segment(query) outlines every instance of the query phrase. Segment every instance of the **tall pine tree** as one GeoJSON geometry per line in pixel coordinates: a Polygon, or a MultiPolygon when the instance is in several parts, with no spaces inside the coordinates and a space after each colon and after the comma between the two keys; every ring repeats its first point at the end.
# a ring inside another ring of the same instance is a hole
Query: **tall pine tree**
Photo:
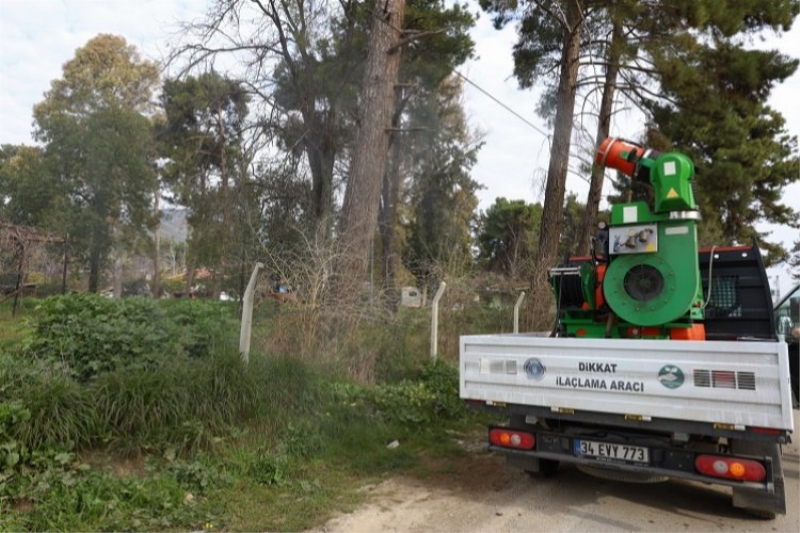
{"type": "Polygon", "coordinates": [[[783,192],[786,186],[800,179],[800,162],[797,139],[787,133],[783,116],[767,104],[771,89],[794,73],[799,62],[776,51],[748,50],[732,42],[720,39],[679,55],[668,51],[656,57],[664,95],[672,103],[654,102],[651,106],[654,126],[674,149],[688,154],[695,162],[697,197],[705,225],[711,225],[726,241],[718,244],[749,243],[755,238],[769,252],[767,262],[785,259],[787,251],[755,227],[762,222],[800,227],[797,213],[784,203],[783,192]]]}

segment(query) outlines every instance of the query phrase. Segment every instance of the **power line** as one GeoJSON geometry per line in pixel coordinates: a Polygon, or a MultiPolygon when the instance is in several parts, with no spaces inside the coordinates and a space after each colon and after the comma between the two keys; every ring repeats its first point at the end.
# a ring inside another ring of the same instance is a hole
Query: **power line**
{"type": "Polygon", "coordinates": [[[551,135],[545,132],[508,106],[488,92],[463,75],[458,70],[453,70],[453,72],[465,81],[474,87],[522,121],[536,131],[544,136],[549,140],[551,135]]]}
{"type": "MultiPolygon", "coordinates": [[[[452,68],[452,72],[474,87],[522,121],[530,127],[545,137],[549,142],[550,138],[550,135],[532,123],[524,117],[512,109],[487,91],[466,77],[458,71],[452,68]]],[[[393,26],[386,20],[382,17],[378,17],[380,21],[390,26],[397,31],[402,34],[402,30],[393,26]]]]}

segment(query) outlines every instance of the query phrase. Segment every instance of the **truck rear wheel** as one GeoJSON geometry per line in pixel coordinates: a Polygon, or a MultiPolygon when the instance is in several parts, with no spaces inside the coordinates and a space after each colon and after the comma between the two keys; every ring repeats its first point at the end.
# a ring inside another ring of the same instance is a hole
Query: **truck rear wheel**
{"type": "Polygon", "coordinates": [[[763,491],[734,487],[732,501],[734,507],[743,509],[748,514],[755,517],[768,520],[776,519],[777,514],[786,514],[784,479],[782,465],[780,444],[772,442],[763,442],[737,439],[731,441],[730,446],[731,452],[735,454],[756,456],[760,458],[771,457],[774,480],[774,493],[770,494],[763,491]]]}
{"type": "MultiPolygon", "coordinates": [[[[512,458],[507,456],[507,463],[511,466],[520,468],[532,477],[539,477],[550,478],[557,475],[559,469],[560,461],[554,459],[534,458],[512,458]]],[[[542,424],[527,424],[525,415],[511,415],[509,422],[510,427],[518,429],[531,429],[542,424]]]]}
{"type": "Polygon", "coordinates": [[[538,470],[524,470],[530,477],[538,477],[551,478],[557,475],[558,473],[560,463],[558,460],[546,459],[538,459],[538,463],[539,461],[538,470]]]}
{"type": "Polygon", "coordinates": [[[522,470],[534,479],[539,477],[548,478],[554,477],[558,472],[559,466],[559,460],[547,459],[532,457],[525,457],[513,455],[506,455],[506,463],[509,467],[522,470]]]}

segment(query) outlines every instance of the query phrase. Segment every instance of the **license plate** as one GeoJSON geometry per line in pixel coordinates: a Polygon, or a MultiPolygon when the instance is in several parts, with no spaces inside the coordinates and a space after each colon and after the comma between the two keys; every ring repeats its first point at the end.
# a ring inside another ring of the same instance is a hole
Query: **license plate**
{"type": "Polygon", "coordinates": [[[620,462],[643,463],[649,463],[649,450],[645,447],[623,444],[599,442],[588,440],[576,439],[574,442],[574,452],[576,456],[589,457],[601,460],[620,462]]]}

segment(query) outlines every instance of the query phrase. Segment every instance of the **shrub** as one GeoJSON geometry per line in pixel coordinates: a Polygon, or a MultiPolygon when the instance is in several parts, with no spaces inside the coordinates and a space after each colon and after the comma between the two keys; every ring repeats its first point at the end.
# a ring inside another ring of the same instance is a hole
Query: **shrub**
{"type": "Polygon", "coordinates": [[[90,447],[100,442],[105,436],[105,429],[98,412],[96,399],[91,389],[87,389],[63,373],[55,372],[40,372],[30,374],[24,382],[13,392],[14,396],[31,414],[30,420],[14,428],[14,438],[32,450],[52,447],[53,448],[90,447]]]}
{"type": "Polygon", "coordinates": [[[423,367],[421,380],[403,380],[399,382],[365,387],[343,384],[335,384],[333,388],[334,395],[343,403],[355,408],[362,406],[372,411],[375,417],[387,422],[398,424],[410,429],[419,428],[449,421],[460,421],[466,416],[466,412],[459,398],[457,369],[450,363],[440,360],[436,360],[427,364],[423,367]]]}
{"type": "Polygon", "coordinates": [[[74,378],[84,382],[99,374],[119,369],[153,369],[165,360],[179,356],[206,357],[216,346],[232,344],[236,331],[229,309],[218,302],[178,301],[160,301],[141,298],[111,299],[95,295],[72,294],[45,299],[35,313],[35,330],[28,344],[28,354],[63,365],[74,378]]]}
{"type": "Polygon", "coordinates": [[[169,334],[177,345],[178,350],[192,357],[204,357],[215,351],[222,351],[238,346],[238,340],[239,328],[233,312],[236,308],[235,304],[211,300],[171,299],[157,300],[159,306],[163,311],[168,323],[169,334]]]}
{"type": "Polygon", "coordinates": [[[22,423],[16,423],[7,431],[13,439],[29,449],[70,446],[78,450],[101,446],[126,455],[134,455],[148,451],[184,456],[211,446],[238,426],[255,421],[265,421],[277,429],[315,417],[325,402],[325,393],[318,376],[302,363],[291,359],[255,357],[245,366],[237,353],[229,351],[202,358],[188,358],[165,361],[157,370],[134,368],[105,372],[84,383],[77,382],[63,371],[53,371],[35,363],[13,367],[5,364],[13,359],[7,355],[0,355],[0,378],[7,380],[5,387],[0,384],[0,403],[14,401],[32,415],[22,423]]]}

